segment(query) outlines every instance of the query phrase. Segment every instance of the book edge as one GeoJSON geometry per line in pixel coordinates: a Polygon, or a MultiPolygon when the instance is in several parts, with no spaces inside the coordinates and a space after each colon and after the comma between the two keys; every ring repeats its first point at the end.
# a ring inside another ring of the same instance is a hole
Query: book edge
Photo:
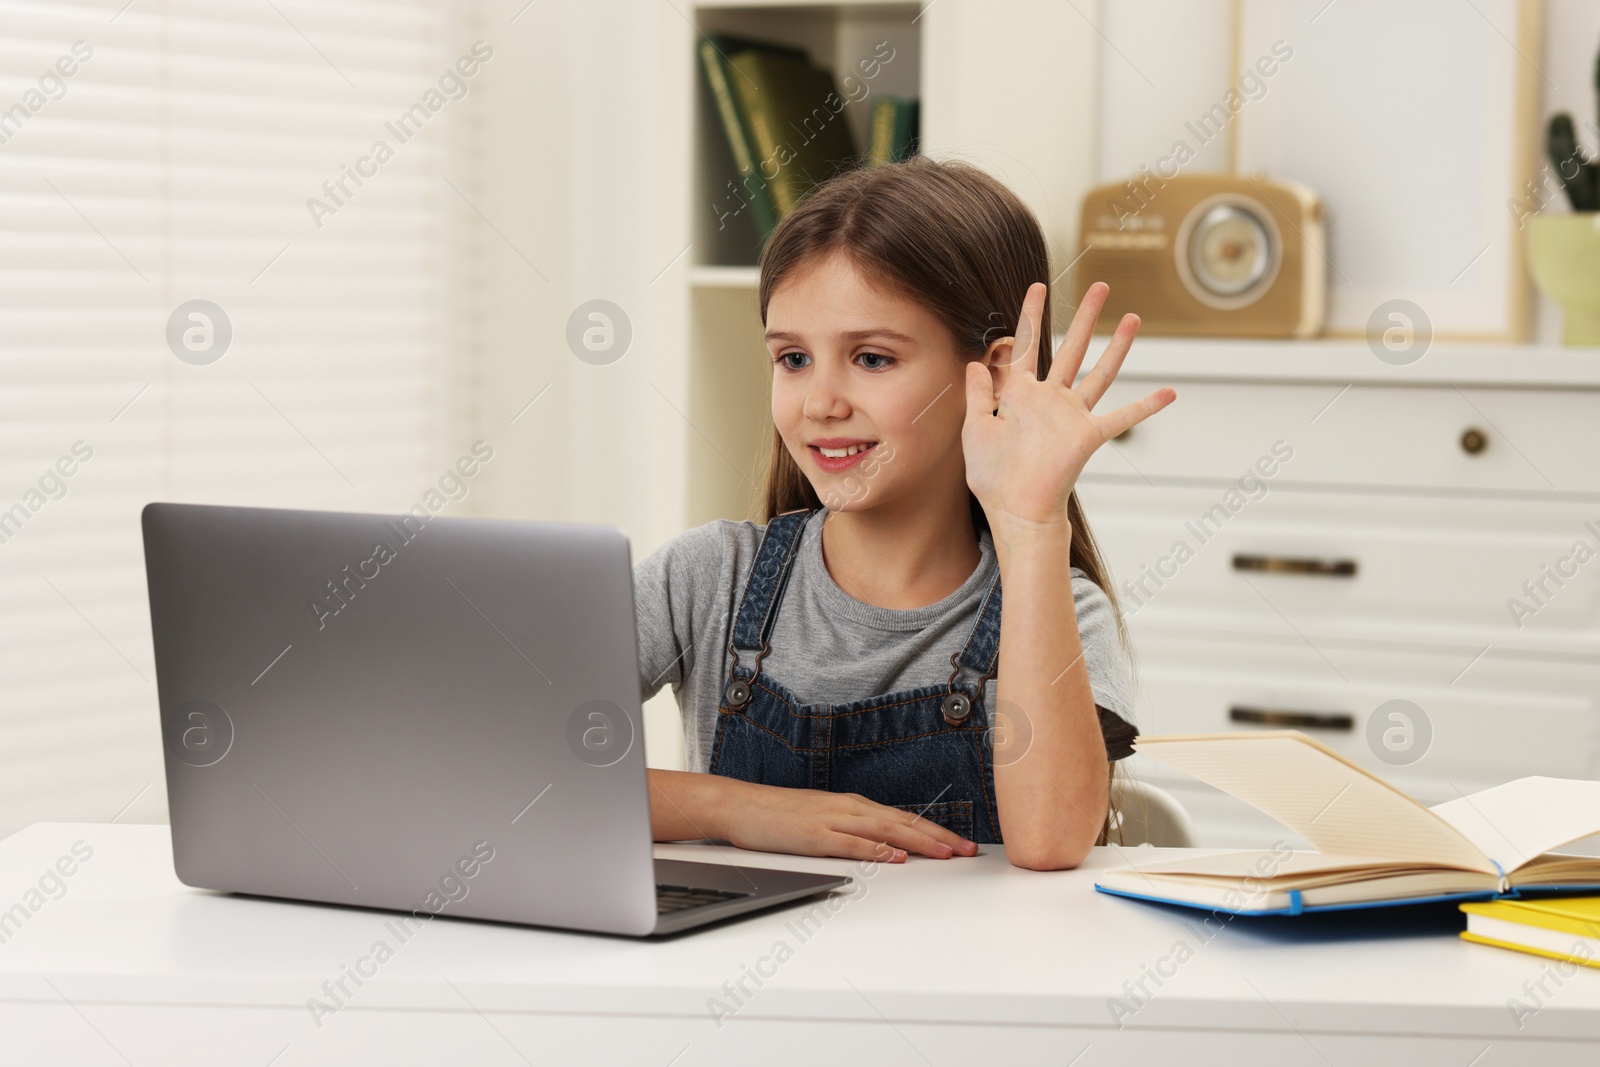
{"type": "MultiPolygon", "coordinates": [[[[1391,794],[1422,811],[1459,838],[1470,850],[1483,858],[1494,870],[1458,868],[1484,874],[1498,874],[1503,878],[1510,872],[1491,857],[1484,853],[1455,826],[1428,807],[1382,778],[1365,769],[1315,738],[1298,730],[1275,730],[1245,733],[1202,733],[1153,735],[1139,738],[1134,751],[1144,751],[1152,744],[1158,748],[1163,742],[1189,742],[1219,739],[1231,742],[1286,739],[1301,743],[1372,781],[1391,794]]],[[[1306,837],[1305,829],[1283,822],[1291,830],[1306,837]]],[[[1145,752],[1159,762],[1161,757],[1153,752],[1145,752]]]]}
{"type": "MultiPolygon", "coordinates": [[[[1249,917],[1254,916],[1293,915],[1378,908],[1459,901],[1481,901],[1489,898],[1483,892],[1445,894],[1426,897],[1387,898],[1378,900],[1324,905],[1306,905],[1268,910],[1235,910],[1196,903],[1178,898],[1168,898],[1139,894],[1102,886],[1097,882],[1095,886],[1096,891],[1123,898],[1177,906],[1214,913],[1249,917]]],[[[1291,891],[1291,895],[1298,896],[1298,891],[1291,891]]]]}
{"type": "Polygon", "coordinates": [[[1557,953],[1534,947],[1487,937],[1464,930],[1459,935],[1462,940],[1526,954],[1535,955],[1564,962],[1600,969],[1600,957],[1586,961],[1566,954],[1557,953]]]}

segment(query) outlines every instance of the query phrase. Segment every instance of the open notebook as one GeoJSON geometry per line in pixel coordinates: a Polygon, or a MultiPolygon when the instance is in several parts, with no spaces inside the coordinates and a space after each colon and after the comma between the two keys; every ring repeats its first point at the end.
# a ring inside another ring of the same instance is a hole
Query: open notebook
{"type": "Polygon", "coordinates": [[[1303,911],[1413,903],[1427,899],[1485,899],[1537,891],[1600,891],[1600,858],[1557,854],[1550,850],[1600,831],[1600,782],[1539,777],[1525,778],[1427,808],[1300,731],[1154,736],[1139,739],[1138,751],[1206,782],[1259,809],[1299,834],[1317,849],[1233,852],[1106,870],[1096,884],[1104,892],[1238,914],[1297,914],[1303,911]]]}

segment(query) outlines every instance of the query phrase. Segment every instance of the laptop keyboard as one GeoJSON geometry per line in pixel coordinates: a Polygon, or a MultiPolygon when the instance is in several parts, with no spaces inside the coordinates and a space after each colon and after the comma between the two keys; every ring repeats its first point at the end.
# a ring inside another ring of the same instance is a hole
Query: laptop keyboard
{"type": "Polygon", "coordinates": [[[657,896],[658,914],[665,914],[703,905],[721,902],[748,896],[750,893],[660,884],[656,884],[657,896]]]}

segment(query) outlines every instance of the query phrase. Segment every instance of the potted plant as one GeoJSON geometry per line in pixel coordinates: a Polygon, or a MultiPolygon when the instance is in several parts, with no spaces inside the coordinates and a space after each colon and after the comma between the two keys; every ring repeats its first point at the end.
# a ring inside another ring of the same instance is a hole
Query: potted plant
{"type": "MultiPolygon", "coordinates": [[[[1600,345],[1600,161],[1586,156],[1578,141],[1571,115],[1557,112],[1548,123],[1546,151],[1573,209],[1572,214],[1538,215],[1531,218],[1528,233],[1529,260],[1536,283],[1544,294],[1564,306],[1563,342],[1569,345],[1600,345]]],[[[1600,56],[1596,56],[1595,83],[1597,98],[1600,102],[1600,56]]],[[[1595,118],[1600,123],[1600,105],[1595,118]]]]}

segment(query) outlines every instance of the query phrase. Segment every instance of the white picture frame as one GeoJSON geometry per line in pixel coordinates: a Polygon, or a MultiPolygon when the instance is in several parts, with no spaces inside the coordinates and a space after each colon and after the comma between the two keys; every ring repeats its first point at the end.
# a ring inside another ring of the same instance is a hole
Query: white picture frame
{"type": "Polygon", "coordinates": [[[1437,339],[1524,342],[1531,333],[1532,289],[1516,202],[1525,201],[1541,149],[1541,7],[1538,0],[1407,0],[1236,0],[1234,69],[1242,76],[1279,41],[1293,48],[1292,59],[1279,63],[1261,98],[1252,100],[1233,120],[1232,172],[1296,179],[1319,191],[1327,213],[1328,312],[1323,336],[1364,337],[1374,310],[1392,299],[1411,300],[1425,311],[1437,339]]]}

